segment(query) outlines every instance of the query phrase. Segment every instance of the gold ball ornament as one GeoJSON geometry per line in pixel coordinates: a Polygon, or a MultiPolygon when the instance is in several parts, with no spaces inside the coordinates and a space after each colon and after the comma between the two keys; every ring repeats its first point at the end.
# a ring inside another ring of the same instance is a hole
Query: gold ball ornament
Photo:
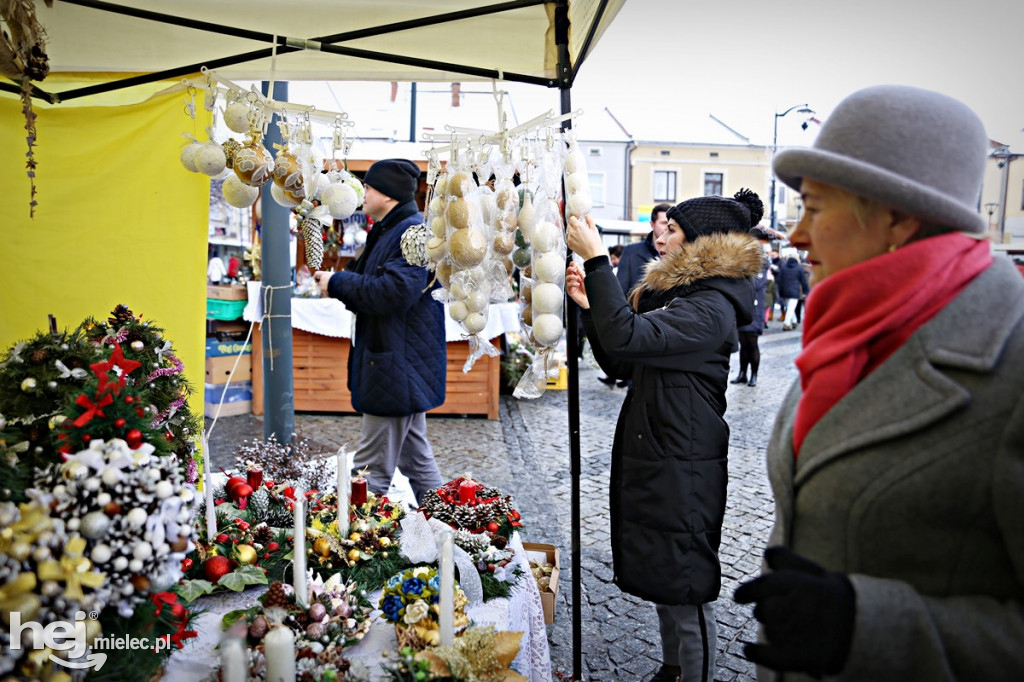
{"type": "Polygon", "coordinates": [[[315,553],[321,556],[326,557],[330,555],[331,549],[329,541],[322,537],[317,537],[313,543],[313,549],[315,553]]]}
{"type": "Polygon", "coordinates": [[[442,196],[445,194],[449,178],[449,175],[445,173],[438,176],[435,182],[434,189],[435,194],[442,196]]]}
{"type": "Polygon", "coordinates": [[[378,543],[381,547],[386,547],[390,546],[391,542],[390,537],[384,536],[379,538],[378,543]]]}
{"type": "Polygon", "coordinates": [[[447,254],[447,246],[444,240],[438,237],[433,237],[426,243],[427,255],[431,262],[436,263],[443,259],[447,254]]]}
{"type": "Polygon", "coordinates": [[[429,204],[428,209],[431,215],[438,216],[443,214],[446,209],[446,202],[444,198],[440,196],[434,196],[434,197],[429,204]]]}
{"type": "Polygon", "coordinates": [[[454,232],[449,241],[449,250],[452,260],[455,264],[465,268],[476,266],[483,261],[487,253],[487,240],[481,231],[474,229],[462,229],[454,232]]]}
{"type": "Polygon", "coordinates": [[[447,224],[445,220],[442,216],[435,216],[431,221],[430,226],[432,234],[437,238],[444,239],[447,233],[447,224]]]}
{"type": "Polygon", "coordinates": [[[261,143],[253,142],[238,150],[235,154],[233,165],[234,172],[243,183],[255,187],[260,187],[267,183],[273,176],[274,160],[269,151],[261,143]]]}
{"type": "Polygon", "coordinates": [[[298,197],[288,190],[282,188],[275,183],[270,185],[271,195],[275,202],[284,207],[291,208],[299,205],[302,201],[302,197],[298,197]]]}
{"type": "Polygon", "coordinates": [[[503,232],[495,235],[495,236],[492,242],[492,248],[495,253],[503,255],[511,254],[515,248],[514,239],[513,235],[507,232],[503,232]]]}
{"type": "Polygon", "coordinates": [[[543,346],[554,346],[560,339],[563,331],[561,316],[552,314],[540,314],[534,319],[533,330],[533,334],[539,344],[543,346]]]}
{"type": "Polygon", "coordinates": [[[235,555],[240,564],[254,564],[257,559],[257,552],[253,546],[246,544],[240,544],[235,547],[235,555]]]}
{"type": "Polygon", "coordinates": [[[527,326],[532,326],[533,313],[533,309],[531,305],[527,305],[523,307],[520,315],[522,323],[527,326]]]}
{"type": "Polygon", "coordinates": [[[452,272],[452,266],[449,260],[445,259],[437,263],[435,270],[436,275],[438,280],[443,287],[448,288],[450,285],[450,280],[452,272]]]}
{"type": "Polygon", "coordinates": [[[361,553],[360,550],[352,548],[354,549],[348,550],[347,557],[349,561],[354,562],[359,561],[361,557],[361,553]]]}
{"type": "Polygon", "coordinates": [[[517,190],[513,188],[509,188],[498,192],[496,197],[497,207],[504,211],[518,211],[519,207],[519,198],[517,190]]]}
{"type": "Polygon", "coordinates": [[[459,197],[463,197],[466,191],[471,191],[475,185],[472,178],[468,173],[459,171],[451,175],[446,185],[447,192],[450,196],[459,197]]]}
{"type": "Polygon", "coordinates": [[[445,216],[448,224],[455,229],[461,229],[469,227],[471,213],[467,200],[454,200],[449,201],[445,212],[445,216]]]}
{"type": "Polygon", "coordinates": [[[284,189],[294,192],[299,188],[303,187],[304,183],[301,171],[301,164],[298,158],[292,153],[285,150],[280,150],[277,155],[274,164],[273,179],[274,183],[284,189]]]}
{"type": "Polygon", "coordinates": [[[350,534],[349,539],[353,542],[359,542],[362,536],[360,532],[354,532],[350,534]]]}

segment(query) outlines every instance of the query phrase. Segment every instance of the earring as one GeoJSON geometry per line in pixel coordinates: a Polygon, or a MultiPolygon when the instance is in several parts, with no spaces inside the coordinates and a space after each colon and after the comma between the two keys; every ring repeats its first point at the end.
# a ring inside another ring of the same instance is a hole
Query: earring
{"type": "Polygon", "coordinates": [[[895,251],[897,248],[898,247],[894,244],[891,244],[888,250],[890,253],[895,251]]]}

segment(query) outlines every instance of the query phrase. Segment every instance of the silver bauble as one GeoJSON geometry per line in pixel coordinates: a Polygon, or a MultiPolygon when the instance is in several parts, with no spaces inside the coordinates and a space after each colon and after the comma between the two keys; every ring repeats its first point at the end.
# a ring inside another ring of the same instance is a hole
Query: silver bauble
{"type": "Polygon", "coordinates": [[[98,511],[94,511],[87,514],[81,519],[80,526],[80,531],[83,536],[89,539],[98,539],[102,537],[108,532],[110,525],[110,520],[105,513],[98,511]]]}

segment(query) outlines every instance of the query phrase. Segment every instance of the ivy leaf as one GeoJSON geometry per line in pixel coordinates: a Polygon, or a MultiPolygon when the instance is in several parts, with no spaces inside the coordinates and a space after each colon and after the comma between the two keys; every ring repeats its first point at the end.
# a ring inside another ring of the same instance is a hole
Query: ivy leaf
{"type": "Polygon", "coordinates": [[[212,583],[206,580],[200,579],[185,580],[174,590],[185,600],[190,602],[199,597],[213,592],[216,586],[212,583]]]}
{"type": "Polygon", "coordinates": [[[238,592],[242,591],[246,586],[260,584],[264,585],[268,584],[268,577],[263,573],[261,568],[250,565],[244,565],[221,577],[218,584],[227,589],[238,592]]]}
{"type": "Polygon", "coordinates": [[[249,611],[245,609],[231,611],[225,614],[222,619],[222,629],[227,630],[235,623],[248,615],[249,611]]]}

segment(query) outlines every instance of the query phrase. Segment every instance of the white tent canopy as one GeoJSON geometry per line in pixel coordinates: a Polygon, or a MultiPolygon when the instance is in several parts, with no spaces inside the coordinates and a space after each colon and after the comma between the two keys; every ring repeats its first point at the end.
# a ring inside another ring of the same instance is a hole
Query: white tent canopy
{"type": "MultiPolygon", "coordinates": [[[[626,0],[517,0],[484,5],[472,0],[316,0],[288,3],[277,0],[130,0],[113,4],[94,0],[53,0],[51,8],[38,3],[36,15],[46,32],[51,71],[120,73],[126,77],[120,86],[195,73],[203,65],[233,79],[447,81],[503,79],[560,88],[570,86],[577,70],[626,0]],[[564,68],[559,68],[559,41],[565,44],[564,68]]],[[[61,100],[80,95],[71,91],[61,100]]]]}

